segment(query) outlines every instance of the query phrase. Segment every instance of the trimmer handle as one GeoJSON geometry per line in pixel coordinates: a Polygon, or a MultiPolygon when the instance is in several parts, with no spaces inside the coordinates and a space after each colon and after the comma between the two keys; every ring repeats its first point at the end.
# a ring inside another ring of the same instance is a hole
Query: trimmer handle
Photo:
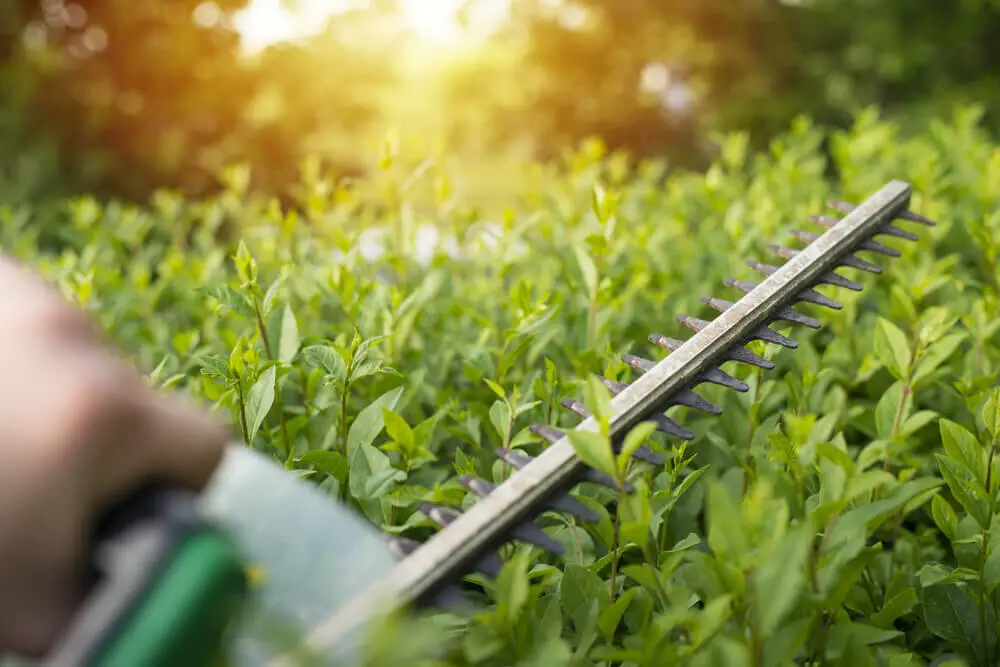
{"type": "Polygon", "coordinates": [[[200,518],[195,493],[161,487],[146,488],[116,508],[99,526],[91,553],[91,580],[88,594],[70,629],[45,664],[55,667],[216,667],[224,665],[224,638],[247,596],[248,584],[241,555],[226,535],[200,518]]]}

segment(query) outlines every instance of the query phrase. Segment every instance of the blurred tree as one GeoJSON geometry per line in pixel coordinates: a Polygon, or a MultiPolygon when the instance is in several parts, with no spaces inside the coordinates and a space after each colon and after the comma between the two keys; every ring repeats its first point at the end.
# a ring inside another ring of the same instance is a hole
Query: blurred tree
{"type": "MultiPolygon", "coordinates": [[[[199,195],[217,187],[217,175],[226,164],[245,161],[253,166],[254,186],[277,189],[295,177],[302,157],[316,148],[314,140],[322,131],[351,135],[376,115],[377,88],[391,79],[391,60],[358,46],[360,19],[356,11],[331,17],[328,29],[302,48],[273,47],[252,58],[242,53],[231,15],[246,4],[246,0],[136,2],[132,0],[92,0],[81,5],[65,0],[17,0],[0,15],[0,49],[13,56],[0,67],[0,78],[20,81],[18,103],[5,105],[0,140],[9,153],[39,165],[38,152],[48,156],[35,185],[49,195],[87,191],[97,195],[142,199],[155,187],[168,187],[199,195]]],[[[343,169],[357,169],[347,159],[343,169]]]]}
{"type": "MultiPolygon", "coordinates": [[[[513,0],[513,21],[493,39],[499,44],[514,45],[524,53],[512,78],[522,87],[519,104],[494,104],[503,137],[512,131],[530,134],[542,155],[554,156],[568,143],[590,135],[603,137],[612,148],[624,148],[637,155],[665,155],[680,163],[695,164],[706,152],[705,138],[711,130],[748,129],[759,147],[797,115],[807,114],[822,122],[844,126],[859,108],[875,104],[890,112],[905,109],[909,115],[939,113],[958,103],[979,102],[989,109],[1000,109],[1000,86],[996,86],[1000,59],[1000,0],[618,0],[513,0]]],[[[465,99],[475,98],[476,79],[468,76],[454,86],[465,99]]],[[[496,99],[494,78],[478,80],[483,99],[496,99]]],[[[997,127],[996,113],[986,119],[997,127]]]]}

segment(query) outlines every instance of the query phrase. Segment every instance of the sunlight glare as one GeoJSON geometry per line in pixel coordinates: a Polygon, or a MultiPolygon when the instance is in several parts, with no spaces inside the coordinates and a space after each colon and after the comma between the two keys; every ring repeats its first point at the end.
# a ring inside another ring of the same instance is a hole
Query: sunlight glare
{"type": "MultiPolygon", "coordinates": [[[[445,45],[457,43],[470,36],[470,32],[490,32],[507,18],[510,0],[425,0],[400,0],[399,5],[405,26],[421,41],[445,45]],[[470,20],[473,25],[471,31],[465,28],[459,18],[460,11],[467,5],[471,6],[470,20]]],[[[277,43],[294,41],[310,36],[320,29],[326,19],[357,4],[351,0],[299,0],[297,10],[291,12],[282,5],[282,0],[253,0],[234,17],[235,28],[240,33],[245,51],[253,53],[277,43]]]]}

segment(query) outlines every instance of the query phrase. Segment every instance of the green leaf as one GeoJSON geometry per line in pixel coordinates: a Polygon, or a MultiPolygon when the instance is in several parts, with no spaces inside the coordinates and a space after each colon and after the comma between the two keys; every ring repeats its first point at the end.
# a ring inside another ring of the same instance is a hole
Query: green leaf
{"type": "Polygon", "coordinates": [[[511,622],[519,617],[528,600],[530,584],[528,574],[528,567],[531,555],[529,551],[524,550],[516,553],[514,557],[505,563],[496,581],[496,598],[499,612],[501,616],[511,622]]]}
{"type": "Polygon", "coordinates": [[[575,245],[573,248],[579,269],[583,279],[588,298],[591,302],[596,301],[598,286],[598,271],[589,253],[586,248],[580,245],[575,245]]]}
{"type": "Polygon", "coordinates": [[[897,382],[884,393],[878,402],[875,410],[876,430],[878,437],[885,440],[893,440],[902,425],[909,416],[912,402],[909,392],[906,392],[902,382],[897,382]]]}
{"type": "Polygon", "coordinates": [[[600,422],[605,423],[610,419],[611,413],[611,394],[601,381],[596,376],[590,375],[584,389],[585,397],[585,404],[592,415],[600,422]]]}
{"type": "Polygon", "coordinates": [[[346,378],[347,370],[344,358],[334,347],[327,345],[316,345],[305,348],[303,355],[307,363],[322,370],[325,376],[331,381],[338,383],[343,382],[346,378]]]}
{"type": "Polygon", "coordinates": [[[939,494],[932,499],[932,515],[936,524],[949,540],[955,541],[958,531],[958,518],[950,503],[939,494]]]}
{"type": "Polygon", "coordinates": [[[875,352],[880,361],[896,379],[901,381],[909,378],[911,358],[912,353],[905,334],[894,324],[885,318],[879,318],[876,325],[875,344],[875,352]]]}
{"type": "Polygon", "coordinates": [[[991,517],[989,507],[989,500],[985,493],[985,491],[973,477],[972,473],[960,463],[935,453],[939,469],[949,489],[959,503],[980,525],[984,529],[989,528],[991,517]]]}
{"type": "Polygon", "coordinates": [[[273,404],[275,397],[276,367],[272,366],[264,371],[247,393],[245,409],[248,431],[248,442],[252,442],[273,404]]]}
{"type": "Polygon", "coordinates": [[[599,627],[603,636],[610,642],[613,638],[622,618],[627,610],[630,603],[639,589],[631,588],[625,592],[601,612],[598,622],[599,627]]]}
{"type": "Polygon", "coordinates": [[[290,307],[286,305],[283,310],[279,335],[278,354],[278,360],[284,363],[291,363],[298,351],[300,345],[300,341],[297,322],[294,314],[290,307]]]}
{"type": "Polygon", "coordinates": [[[212,285],[205,287],[199,288],[198,292],[214,299],[225,309],[228,309],[244,317],[251,319],[255,317],[255,313],[253,308],[245,294],[227,285],[212,285]]]}
{"type": "Polygon", "coordinates": [[[959,424],[947,419],[940,419],[939,425],[943,447],[949,457],[973,473],[976,480],[985,485],[986,471],[986,452],[973,433],[959,424]]]}
{"type": "Polygon", "coordinates": [[[348,471],[348,459],[340,452],[324,450],[314,450],[306,453],[301,457],[300,461],[307,464],[311,465],[320,471],[330,475],[336,479],[341,483],[346,479],[346,475],[348,471]]]}
{"type": "Polygon", "coordinates": [[[944,584],[921,589],[920,596],[924,619],[929,630],[947,642],[951,648],[977,665],[984,667],[991,666],[987,655],[995,655],[996,643],[996,621],[992,605],[987,607],[987,625],[984,633],[981,624],[977,604],[967,587],[956,584],[944,584]]]}
{"type": "Polygon", "coordinates": [[[774,632],[798,601],[805,583],[806,563],[810,553],[815,531],[809,523],[805,523],[786,534],[763,564],[759,566],[753,579],[755,610],[758,621],[758,630],[764,637],[774,632]]]}
{"type": "Polygon", "coordinates": [[[564,613],[571,619],[578,632],[583,632],[590,622],[590,606],[593,601],[598,603],[598,614],[608,603],[608,585],[591,571],[578,565],[568,564],[564,572],[560,585],[560,599],[564,613]]]}
{"type": "Polygon", "coordinates": [[[712,550],[722,559],[735,561],[742,557],[748,549],[748,539],[740,505],[736,503],[727,487],[722,482],[714,482],[708,486],[707,510],[708,516],[708,543],[712,550]]]}
{"type": "Polygon", "coordinates": [[[388,435],[396,442],[403,446],[404,450],[409,451],[414,447],[414,434],[412,429],[402,417],[388,408],[382,408],[383,421],[388,435]]]}
{"type": "Polygon", "coordinates": [[[502,400],[496,400],[491,407],[489,414],[491,423],[502,441],[506,442],[511,424],[511,416],[510,409],[506,402],[502,400]]]}
{"type": "Polygon", "coordinates": [[[1000,548],[993,548],[985,562],[982,576],[983,580],[983,585],[986,587],[988,595],[992,593],[1000,582],[1000,548]]]}
{"type": "Polygon", "coordinates": [[[583,462],[591,467],[612,477],[616,475],[614,456],[610,441],[607,437],[595,432],[576,429],[570,429],[566,433],[573,449],[583,462]]]}
{"type": "Polygon", "coordinates": [[[405,388],[398,387],[383,394],[360,412],[352,424],[348,432],[347,442],[349,459],[357,448],[362,445],[371,445],[382,430],[384,426],[382,411],[383,407],[394,409],[405,388]]]}
{"type": "Polygon", "coordinates": [[[487,378],[483,378],[483,380],[496,395],[502,400],[506,398],[505,390],[499,385],[491,380],[487,378]]]}
{"type": "Polygon", "coordinates": [[[657,427],[655,423],[651,422],[641,422],[629,431],[624,440],[621,448],[617,457],[617,466],[619,471],[626,470],[630,459],[635,450],[640,446],[655,432],[657,427]]]}
{"type": "Polygon", "coordinates": [[[918,603],[918,597],[916,589],[912,587],[907,587],[886,601],[878,612],[871,617],[872,624],[886,630],[895,630],[894,623],[900,618],[912,610],[918,603]]]}

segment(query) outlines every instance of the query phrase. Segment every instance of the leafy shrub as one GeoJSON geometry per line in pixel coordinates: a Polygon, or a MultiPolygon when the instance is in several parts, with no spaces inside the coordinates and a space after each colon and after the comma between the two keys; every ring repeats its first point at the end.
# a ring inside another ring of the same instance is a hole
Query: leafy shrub
{"type": "Polygon", "coordinates": [[[213,402],[231,416],[235,434],[362,513],[382,530],[423,540],[434,528],[415,506],[423,499],[464,508],[473,503],[456,476],[469,473],[497,483],[510,474],[491,452],[498,445],[537,453],[544,446],[526,429],[534,420],[569,427],[576,421],[558,407],[562,396],[584,397],[592,373],[629,381],[622,353],[652,357],[651,332],[683,337],[673,314],[704,315],[701,294],[725,296],[722,277],[752,278],[743,260],[766,257],[765,243],[781,243],[830,197],[860,201],[893,177],[914,184],[912,208],[940,222],[878,276],[861,276],[863,293],[837,293],[844,310],[817,312],[827,326],[818,332],[795,331],[797,351],[757,348],[778,365],[769,373],[729,367],[752,387],[746,394],[705,387],[705,396],[725,407],[723,417],[681,415],[699,437],[683,446],[651,436],[646,444],[669,459],[664,471],[635,463],[627,473],[637,491],[623,502],[608,490],[582,485],[574,493],[603,516],[594,526],[547,514],[541,524],[567,548],[565,562],[517,544],[502,551],[509,564],[497,582],[469,577],[470,596],[488,604],[470,617],[452,614],[409,620],[422,628],[374,645],[370,664],[499,665],[996,665],[1000,534],[997,525],[1000,346],[996,313],[1000,292],[1000,148],[983,136],[974,112],[935,122],[914,139],[868,112],[849,131],[829,136],[831,161],[820,149],[826,134],[800,120],[762,155],[749,156],[741,134],[724,139],[720,159],[705,173],[662,176],[664,166],[649,161],[630,171],[625,160],[587,144],[557,169],[538,169],[537,185],[498,221],[484,220],[462,205],[455,173],[412,171],[389,150],[374,183],[384,198],[368,204],[352,188],[305,173],[296,209],[285,210],[247,190],[239,172],[232,172],[227,193],[206,201],[187,201],[164,191],[144,208],[79,199],[42,208],[0,210],[3,245],[57,282],[160,387],[176,387],[213,402]],[[421,187],[434,196],[432,207],[412,204],[421,187]]]}

